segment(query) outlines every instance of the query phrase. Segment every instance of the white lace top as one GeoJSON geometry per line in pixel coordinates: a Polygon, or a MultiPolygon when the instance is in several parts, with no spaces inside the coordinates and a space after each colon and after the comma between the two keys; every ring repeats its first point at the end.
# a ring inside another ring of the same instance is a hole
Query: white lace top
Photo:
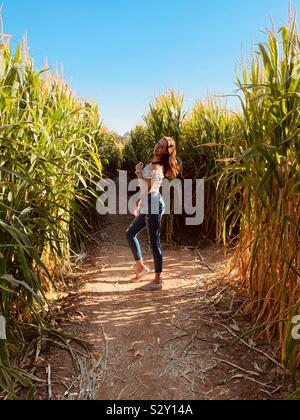
{"type": "Polygon", "coordinates": [[[151,186],[151,190],[149,191],[147,185],[147,191],[145,183],[141,183],[141,193],[143,194],[147,194],[151,192],[159,192],[164,178],[164,173],[162,165],[155,165],[149,164],[147,165],[146,165],[142,172],[142,178],[145,180],[150,180],[152,181],[151,186]]]}

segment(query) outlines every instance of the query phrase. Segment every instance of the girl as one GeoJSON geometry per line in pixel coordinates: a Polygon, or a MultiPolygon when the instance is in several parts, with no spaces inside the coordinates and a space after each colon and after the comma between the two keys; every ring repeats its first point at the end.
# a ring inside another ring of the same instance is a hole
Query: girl
{"type": "Polygon", "coordinates": [[[140,289],[146,291],[161,290],[163,287],[162,275],[163,269],[163,256],[160,239],[161,221],[163,215],[165,211],[165,204],[162,196],[160,192],[160,188],[162,184],[163,178],[176,178],[181,170],[177,160],[176,143],[171,137],[163,137],[155,146],[153,156],[153,160],[144,167],[143,163],[139,163],[136,167],[136,173],[137,177],[145,182],[140,182],[141,192],[139,203],[135,213],[136,218],[129,227],[126,232],[127,239],[132,251],[136,264],[136,275],[131,282],[139,282],[151,271],[144,264],[140,244],[138,238],[138,234],[147,228],[150,243],[153,255],[155,270],[155,280],[140,289]]]}

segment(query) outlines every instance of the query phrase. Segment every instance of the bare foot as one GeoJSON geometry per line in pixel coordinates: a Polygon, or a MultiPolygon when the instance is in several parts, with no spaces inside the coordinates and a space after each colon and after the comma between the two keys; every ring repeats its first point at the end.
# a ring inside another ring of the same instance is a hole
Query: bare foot
{"type": "Polygon", "coordinates": [[[151,270],[149,268],[145,267],[139,272],[137,272],[135,277],[131,279],[131,282],[135,283],[139,283],[139,282],[143,281],[144,278],[149,274],[151,270]]]}
{"type": "Polygon", "coordinates": [[[136,267],[135,267],[137,275],[138,274],[142,273],[145,269],[146,269],[148,268],[144,265],[143,261],[140,261],[136,262],[136,267]]]}
{"type": "Polygon", "coordinates": [[[156,273],[155,277],[153,282],[156,284],[161,284],[163,283],[162,274],[160,273],[156,273]]]}

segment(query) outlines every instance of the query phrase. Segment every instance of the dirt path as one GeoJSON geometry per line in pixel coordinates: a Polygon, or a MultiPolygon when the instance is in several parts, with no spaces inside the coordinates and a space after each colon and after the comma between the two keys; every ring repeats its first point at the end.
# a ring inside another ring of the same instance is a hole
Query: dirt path
{"type": "MultiPolygon", "coordinates": [[[[271,354],[271,350],[264,344],[246,340],[245,344],[239,344],[229,347],[237,333],[249,326],[237,312],[243,302],[243,297],[232,281],[223,274],[227,259],[221,247],[212,246],[198,252],[186,248],[168,249],[164,245],[166,286],[164,291],[148,293],[137,290],[138,285],[128,282],[132,276],[132,259],[124,234],[132,217],[120,216],[110,216],[106,228],[97,235],[98,244],[78,267],[83,284],[79,292],[68,297],[61,305],[60,311],[66,316],[62,326],[77,336],[90,340],[94,345],[93,359],[82,357],[77,368],[82,374],[75,373],[68,352],[51,349],[44,363],[51,367],[52,383],[52,398],[74,399],[123,400],[249,399],[269,399],[282,398],[285,390],[281,369],[268,359],[263,353],[271,354]]],[[[153,266],[147,239],[144,233],[141,235],[146,262],[153,266]]]]}

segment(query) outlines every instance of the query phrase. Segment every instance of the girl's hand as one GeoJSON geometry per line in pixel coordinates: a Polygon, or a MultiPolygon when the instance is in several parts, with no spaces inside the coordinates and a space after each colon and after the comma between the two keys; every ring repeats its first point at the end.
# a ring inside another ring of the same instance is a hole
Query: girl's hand
{"type": "Polygon", "coordinates": [[[140,163],[136,165],[136,172],[141,172],[143,169],[144,165],[141,161],[140,163]]]}

